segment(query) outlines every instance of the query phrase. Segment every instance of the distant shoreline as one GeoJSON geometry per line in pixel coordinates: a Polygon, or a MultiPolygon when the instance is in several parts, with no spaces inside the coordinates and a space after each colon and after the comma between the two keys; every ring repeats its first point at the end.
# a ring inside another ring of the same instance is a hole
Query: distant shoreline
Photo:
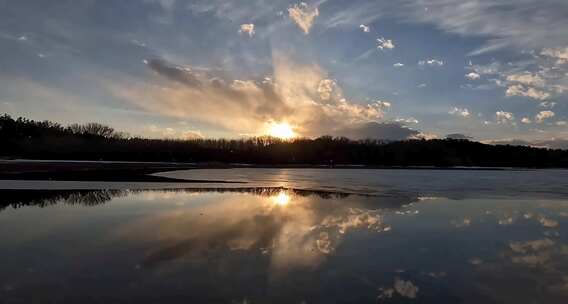
{"type": "Polygon", "coordinates": [[[96,181],[119,182],[200,183],[238,183],[238,182],[219,180],[192,180],[171,178],[153,175],[158,173],[183,170],[206,169],[242,169],[247,168],[268,169],[272,168],[277,169],[366,169],[389,170],[435,170],[500,171],[508,170],[519,171],[531,170],[536,168],[475,167],[446,167],[424,166],[376,166],[354,165],[341,165],[331,166],[302,164],[290,165],[229,164],[215,163],[184,163],[162,162],[86,161],[62,160],[0,160],[0,180],[41,180],[64,181],[96,181]]]}

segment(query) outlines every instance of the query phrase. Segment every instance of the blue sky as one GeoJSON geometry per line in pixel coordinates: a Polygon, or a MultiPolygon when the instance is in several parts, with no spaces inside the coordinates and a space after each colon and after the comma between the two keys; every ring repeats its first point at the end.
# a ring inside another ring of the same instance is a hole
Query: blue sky
{"type": "Polygon", "coordinates": [[[355,1],[327,0],[299,2],[258,0],[207,1],[158,0],[124,1],[85,0],[67,1],[0,0],[0,112],[37,119],[49,119],[64,123],[98,121],[135,135],[150,137],[237,137],[263,134],[274,123],[288,123],[301,136],[346,135],[353,137],[384,137],[393,139],[409,137],[443,137],[449,134],[461,134],[483,141],[516,141],[560,147],[568,138],[568,2],[561,0],[445,0],[355,1]]]}

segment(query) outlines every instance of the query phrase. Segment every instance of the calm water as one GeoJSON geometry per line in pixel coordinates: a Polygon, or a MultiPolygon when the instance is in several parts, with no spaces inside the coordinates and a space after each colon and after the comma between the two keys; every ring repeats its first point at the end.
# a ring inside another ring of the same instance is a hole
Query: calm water
{"type": "MultiPolygon", "coordinates": [[[[561,186],[566,182],[563,171],[498,172],[494,171],[375,171],[375,176],[364,170],[360,177],[347,171],[335,170],[318,177],[314,170],[304,188],[321,188],[326,179],[337,181],[331,187],[358,190],[358,194],[348,194],[254,186],[254,179],[246,176],[248,188],[234,189],[122,190],[0,190],[0,303],[568,303],[568,197],[561,186]],[[532,181],[524,186],[519,186],[520,181],[532,181]]],[[[286,172],[287,180],[280,175],[270,176],[269,171],[261,171],[257,176],[274,186],[281,181],[301,187],[301,179],[293,177],[303,171],[286,172]]],[[[227,172],[216,171],[208,174],[223,174],[227,172]]]]}

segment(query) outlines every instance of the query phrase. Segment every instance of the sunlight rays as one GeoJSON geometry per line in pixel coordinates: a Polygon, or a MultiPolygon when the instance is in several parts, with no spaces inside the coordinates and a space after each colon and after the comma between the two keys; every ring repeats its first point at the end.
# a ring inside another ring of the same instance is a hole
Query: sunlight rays
{"type": "Polygon", "coordinates": [[[275,137],[286,140],[291,139],[297,136],[293,129],[288,123],[284,122],[280,123],[271,123],[269,127],[267,132],[269,136],[275,137]]]}

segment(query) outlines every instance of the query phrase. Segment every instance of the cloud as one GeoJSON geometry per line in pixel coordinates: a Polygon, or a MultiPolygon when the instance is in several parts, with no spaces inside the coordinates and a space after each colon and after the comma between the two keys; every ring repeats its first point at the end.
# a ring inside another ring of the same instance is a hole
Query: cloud
{"type": "Polygon", "coordinates": [[[420,60],[418,63],[418,65],[423,66],[443,66],[444,64],[445,63],[441,60],[433,59],[427,59],[423,60],[420,60]]]}
{"type": "Polygon", "coordinates": [[[335,80],[329,79],[324,71],[317,65],[302,65],[294,63],[284,56],[274,55],[274,73],[262,79],[233,79],[226,76],[229,72],[218,71],[175,65],[165,61],[153,59],[145,61],[146,66],[160,77],[148,82],[121,85],[111,84],[112,91],[115,95],[148,111],[155,112],[174,117],[193,120],[212,125],[237,134],[263,134],[268,124],[285,122],[294,127],[294,131],[303,136],[338,135],[349,134],[359,138],[364,137],[380,138],[384,136],[399,139],[414,135],[417,131],[407,129],[397,124],[392,126],[373,125],[368,123],[379,123],[383,119],[384,111],[391,107],[391,102],[380,100],[365,104],[348,100],[335,80]]]}
{"type": "Polygon", "coordinates": [[[511,74],[506,77],[506,81],[518,83],[525,85],[542,87],[545,83],[544,80],[541,76],[528,72],[525,72],[521,73],[511,74]]]}
{"type": "Polygon", "coordinates": [[[426,88],[427,86],[427,84],[426,83],[422,83],[416,86],[419,88],[426,88]]]}
{"type": "MultiPolygon", "coordinates": [[[[360,27],[361,24],[366,25],[373,22],[383,15],[383,11],[380,9],[381,5],[380,3],[372,2],[350,1],[341,2],[342,7],[341,9],[326,11],[326,16],[322,16],[323,18],[320,22],[327,28],[346,27],[350,28],[358,26],[360,27]]],[[[318,3],[323,3],[327,0],[319,0],[318,3]]]]}
{"type": "Polygon", "coordinates": [[[182,138],[185,139],[189,140],[190,139],[199,139],[204,138],[203,133],[202,135],[201,131],[195,130],[187,130],[189,131],[184,131],[182,134],[182,138]]]}
{"type": "Polygon", "coordinates": [[[320,95],[320,98],[325,101],[330,100],[332,96],[332,94],[334,90],[337,85],[335,81],[330,79],[325,79],[321,80],[318,86],[317,91],[320,95]]]}
{"type": "Polygon", "coordinates": [[[521,123],[526,124],[528,124],[532,123],[531,119],[527,117],[523,117],[521,120],[521,123]]]}
{"type": "Polygon", "coordinates": [[[544,100],[549,98],[550,94],[546,92],[536,89],[532,87],[526,87],[520,84],[515,84],[508,87],[505,93],[507,97],[516,96],[522,96],[527,97],[538,100],[544,100]]]}
{"type": "Polygon", "coordinates": [[[559,48],[546,48],[541,51],[541,55],[553,58],[557,60],[556,63],[559,64],[564,64],[568,63],[568,47],[561,47],[559,48]]]}
{"type": "Polygon", "coordinates": [[[397,68],[404,67],[404,64],[402,63],[396,63],[392,65],[394,66],[393,67],[397,68]]]}
{"type": "Polygon", "coordinates": [[[556,102],[545,101],[540,103],[539,102],[539,106],[543,107],[544,108],[554,108],[554,107],[556,104],[556,102]]]}
{"type": "Polygon", "coordinates": [[[393,287],[387,288],[379,288],[380,293],[378,297],[380,299],[385,299],[392,298],[395,294],[395,292],[401,296],[406,298],[415,299],[420,289],[410,281],[406,281],[401,279],[397,277],[395,278],[393,287]]]}
{"type": "Polygon", "coordinates": [[[193,73],[191,69],[187,67],[172,65],[167,62],[163,60],[157,59],[152,59],[148,60],[143,60],[143,63],[147,65],[150,69],[154,71],[160,75],[172,80],[188,86],[193,86],[198,87],[202,84],[197,75],[193,73]]]}
{"type": "Polygon", "coordinates": [[[160,138],[177,139],[181,139],[185,140],[202,138],[204,137],[201,131],[195,130],[179,130],[175,128],[169,127],[160,127],[156,125],[152,124],[144,128],[144,133],[151,138],[160,138]]]}
{"type": "Polygon", "coordinates": [[[469,69],[473,70],[476,74],[483,75],[494,75],[499,74],[502,68],[502,65],[498,62],[491,62],[493,63],[482,65],[476,65],[468,66],[469,69]]]}
{"type": "Polygon", "coordinates": [[[459,133],[452,133],[454,134],[450,134],[446,135],[447,140],[448,139],[465,140],[473,140],[473,137],[469,136],[459,133]]]}
{"type": "Polygon", "coordinates": [[[537,123],[541,123],[545,120],[547,119],[555,116],[555,114],[553,111],[547,110],[545,111],[541,111],[535,116],[535,120],[537,123]]]}
{"type": "Polygon", "coordinates": [[[545,264],[550,258],[551,253],[551,249],[555,246],[556,242],[547,238],[545,239],[538,240],[519,242],[510,242],[509,247],[514,255],[511,257],[511,261],[514,263],[524,264],[532,266],[541,265],[545,264]]]}
{"type": "Polygon", "coordinates": [[[502,145],[525,146],[554,149],[559,149],[568,150],[568,139],[556,138],[549,139],[526,140],[520,139],[503,139],[489,141],[485,142],[489,144],[502,145]]]}
{"type": "Polygon", "coordinates": [[[496,120],[498,124],[506,124],[511,122],[514,120],[514,116],[513,113],[509,112],[502,111],[498,111],[494,114],[496,115],[496,120]]]}
{"type": "Polygon", "coordinates": [[[176,0],[146,0],[146,2],[151,2],[159,4],[162,8],[163,10],[168,11],[172,10],[174,7],[176,3],[176,0]]]}
{"type": "Polygon", "coordinates": [[[480,74],[473,72],[471,72],[467,74],[466,73],[465,78],[466,78],[470,80],[476,80],[480,78],[481,77],[480,74]]]}
{"type": "Polygon", "coordinates": [[[451,109],[450,109],[448,113],[452,115],[454,115],[464,117],[469,117],[470,115],[470,113],[468,109],[466,108],[461,108],[455,107],[451,109]]]}
{"type": "Polygon", "coordinates": [[[319,14],[319,11],[317,7],[310,8],[307,3],[302,2],[294,5],[288,9],[289,16],[293,22],[295,22],[298,27],[307,35],[312,27],[314,23],[316,18],[319,14]]]}
{"type": "Polygon", "coordinates": [[[565,31],[568,26],[568,20],[565,13],[568,9],[568,2],[561,0],[500,0],[490,1],[468,0],[405,0],[403,5],[396,6],[396,11],[410,22],[423,23],[429,23],[447,32],[454,33],[468,37],[481,37],[486,39],[485,44],[471,52],[471,54],[480,54],[504,48],[529,49],[540,49],[568,45],[568,37],[565,31]],[[428,12],[424,12],[424,7],[428,7],[428,12]]]}
{"type": "Polygon", "coordinates": [[[241,24],[240,26],[239,33],[249,35],[249,37],[252,37],[255,33],[255,25],[251,23],[247,24],[241,24]]]}
{"type": "Polygon", "coordinates": [[[386,49],[394,49],[395,47],[394,43],[390,39],[386,39],[383,37],[377,39],[377,49],[383,50],[386,49]]]}
{"type": "Polygon", "coordinates": [[[551,247],[555,245],[555,242],[549,239],[542,239],[538,240],[529,241],[521,242],[510,242],[509,245],[510,248],[513,252],[518,253],[525,254],[530,252],[539,251],[543,249],[551,247]]]}
{"type": "Polygon", "coordinates": [[[496,62],[483,66],[467,67],[477,73],[491,75],[495,78],[489,80],[495,83],[496,87],[500,87],[505,88],[505,95],[508,97],[519,96],[541,101],[541,106],[552,108],[557,102],[547,100],[558,98],[568,92],[568,67],[562,65],[551,61],[547,57],[531,51],[530,58],[502,64],[496,62]]]}
{"type": "Polygon", "coordinates": [[[400,118],[400,117],[395,119],[395,122],[397,122],[405,124],[418,124],[419,122],[416,118],[412,117],[404,118],[400,118]]]}
{"type": "Polygon", "coordinates": [[[347,137],[353,139],[369,139],[396,140],[401,140],[414,138],[420,135],[420,131],[413,130],[404,126],[399,123],[383,123],[371,122],[369,123],[365,123],[352,126],[347,126],[343,129],[336,132],[337,135],[347,137]]]}
{"type": "Polygon", "coordinates": [[[362,24],[359,27],[363,32],[368,33],[370,32],[370,27],[366,25],[362,24]]]}
{"type": "Polygon", "coordinates": [[[379,101],[375,101],[377,102],[375,103],[379,105],[381,109],[385,110],[389,109],[392,105],[392,103],[388,101],[383,101],[377,100],[379,101]]]}
{"type": "Polygon", "coordinates": [[[396,280],[395,278],[394,288],[401,296],[414,299],[417,295],[419,288],[416,286],[410,281],[405,281],[397,278],[396,280]]]}

